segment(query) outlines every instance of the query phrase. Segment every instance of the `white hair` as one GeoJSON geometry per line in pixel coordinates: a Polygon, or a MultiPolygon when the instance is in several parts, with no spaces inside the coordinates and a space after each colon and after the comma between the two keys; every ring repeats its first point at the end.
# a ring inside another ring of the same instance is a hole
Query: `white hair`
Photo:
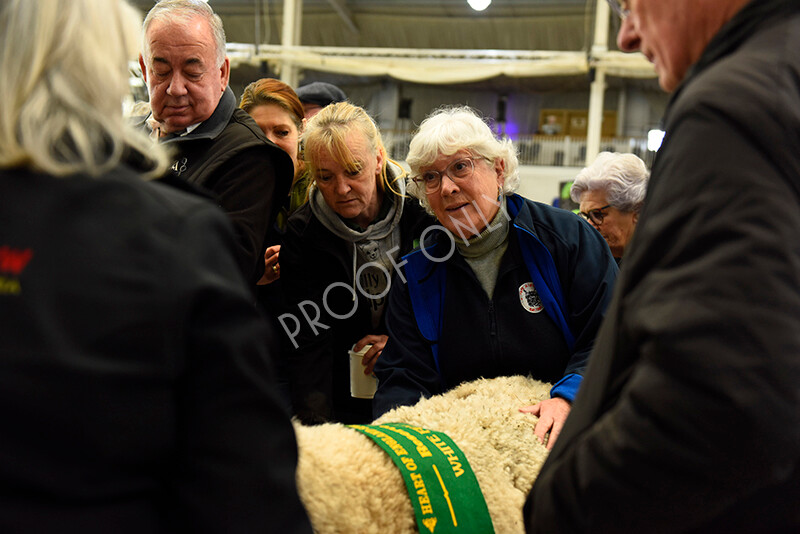
{"type": "Polygon", "coordinates": [[[0,94],[3,100],[0,110],[0,167],[26,166],[58,177],[82,172],[96,177],[119,164],[128,148],[144,154],[151,165],[149,176],[159,175],[169,167],[166,152],[152,143],[145,133],[128,122],[123,116],[123,100],[130,92],[128,63],[138,54],[140,13],[123,0],[5,0],[0,6],[0,94]]]}
{"type": "Polygon", "coordinates": [[[631,153],[623,153],[601,152],[591,165],[581,170],[575,179],[570,191],[571,200],[579,204],[582,196],[586,191],[605,191],[607,203],[620,210],[627,212],[639,212],[644,202],[648,181],[650,174],[643,160],[631,153]]]}
{"type": "Polygon", "coordinates": [[[146,34],[154,21],[166,20],[170,22],[177,21],[187,23],[197,16],[204,18],[208,23],[214,37],[217,67],[222,66],[226,56],[226,37],[221,19],[213,10],[205,0],[160,0],[146,15],[143,25],[143,56],[149,59],[149,41],[146,34]]]}
{"type": "MultiPolygon", "coordinates": [[[[473,155],[491,162],[499,160],[504,161],[504,171],[502,193],[506,195],[514,193],[519,187],[518,159],[515,147],[510,139],[498,139],[483,119],[469,106],[443,107],[435,111],[422,122],[410,143],[408,155],[406,161],[411,169],[411,178],[419,175],[419,170],[432,164],[440,155],[449,156],[461,150],[467,150],[473,155]]],[[[408,190],[430,214],[432,212],[424,187],[410,180],[408,190]]]]}

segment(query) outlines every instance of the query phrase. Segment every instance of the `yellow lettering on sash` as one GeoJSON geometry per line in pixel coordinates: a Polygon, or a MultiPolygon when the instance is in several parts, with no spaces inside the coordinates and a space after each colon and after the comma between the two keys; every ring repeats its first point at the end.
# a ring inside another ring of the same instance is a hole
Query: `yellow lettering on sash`
{"type": "Polygon", "coordinates": [[[447,458],[456,477],[460,477],[464,472],[460,460],[453,449],[444,442],[440,437],[434,434],[425,437],[434,444],[447,458]]]}
{"type": "Polygon", "coordinates": [[[358,425],[353,425],[353,427],[375,436],[388,445],[397,456],[403,456],[409,453],[393,438],[387,434],[366,426],[358,425]]]}
{"type": "Polygon", "coordinates": [[[416,449],[419,455],[423,458],[431,457],[432,455],[431,451],[426,447],[423,445],[419,445],[416,449]]]}
{"type": "Polygon", "coordinates": [[[432,514],[433,511],[425,484],[421,474],[417,473],[411,473],[410,476],[416,489],[416,491],[423,515],[432,514]]]}
{"type": "Polygon", "coordinates": [[[414,471],[418,468],[412,458],[406,457],[400,457],[401,460],[405,466],[409,471],[414,471]]]}
{"type": "Polygon", "coordinates": [[[452,458],[448,458],[449,461],[453,470],[455,477],[460,477],[464,472],[460,463],[456,461],[452,458]]]}
{"type": "Polygon", "coordinates": [[[414,443],[417,451],[419,455],[423,458],[427,458],[432,456],[432,454],[426,445],[418,438],[412,434],[401,428],[394,427],[387,424],[385,427],[390,429],[402,435],[414,443]]]}

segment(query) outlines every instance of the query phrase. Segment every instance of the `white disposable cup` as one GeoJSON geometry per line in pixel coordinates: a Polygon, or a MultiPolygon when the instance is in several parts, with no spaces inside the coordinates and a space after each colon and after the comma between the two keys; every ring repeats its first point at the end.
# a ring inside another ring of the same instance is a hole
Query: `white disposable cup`
{"type": "Polygon", "coordinates": [[[362,363],[363,356],[373,345],[367,345],[358,352],[353,352],[352,347],[349,352],[350,364],[350,384],[351,396],[355,398],[369,399],[373,398],[377,388],[377,378],[371,375],[365,375],[364,372],[365,367],[362,363]]]}

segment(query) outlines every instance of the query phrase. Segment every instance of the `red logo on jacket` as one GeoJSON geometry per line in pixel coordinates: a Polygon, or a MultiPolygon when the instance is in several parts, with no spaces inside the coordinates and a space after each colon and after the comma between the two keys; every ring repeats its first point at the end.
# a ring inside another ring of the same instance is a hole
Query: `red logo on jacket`
{"type": "Polygon", "coordinates": [[[2,246],[0,249],[0,273],[7,273],[16,276],[20,275],[31,259],[33,255],[32,249],[15,249],[8,246],[2,246]]]}

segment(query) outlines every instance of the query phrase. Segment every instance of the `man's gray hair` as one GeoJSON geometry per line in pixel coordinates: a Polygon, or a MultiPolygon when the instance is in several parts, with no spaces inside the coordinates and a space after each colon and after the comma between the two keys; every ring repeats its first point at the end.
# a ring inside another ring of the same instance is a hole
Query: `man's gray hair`
{"type": "Polygon", "coordinates": [[[586,191],[605,191],[607,203],[620,210],[627,212],[639,212],[644,202],[650,173],[641,159],[632,153],[623,153],[601,152],[591,165],[582,169],[576,177],[570,191],[571,200],[579,204],[582,196],[586,191]]]}
{"type": "MultiPolygon", "coordinates": [[[[411,178],[418,176],[420,169],[429,166],[441,155],[449,156],[461,150],[466,150],[476,157],[492,162],[503,160],[505,173],[502,192],[505,196],[516,191],[519,186],[518,158],[515,147],[510,139],[498,139],[484,120],[469,106],[442,107],[435,111],[422,122],[411,141],[406,161],[411,169],[411,178]]],[[[428,212],[432,213],[424,187],[412,181],[408,184],[408,192],[417,199],[428,212]]]]}
{"type": "Polygon", "coordinates": [[[216,58],[218,68],[222,65],[226,56],[226,38],[221,18],[216,14],[206,1],[202,0],[160,0],[148,13],[143,23],[143,36],[144,58],[149,57],[149,42],[147,38],[148,30],[153,22],[159,20],[173,21],[177,20],[187,22],[198,16],[202,17],[207,20],[215,40],[216,58]]]}

